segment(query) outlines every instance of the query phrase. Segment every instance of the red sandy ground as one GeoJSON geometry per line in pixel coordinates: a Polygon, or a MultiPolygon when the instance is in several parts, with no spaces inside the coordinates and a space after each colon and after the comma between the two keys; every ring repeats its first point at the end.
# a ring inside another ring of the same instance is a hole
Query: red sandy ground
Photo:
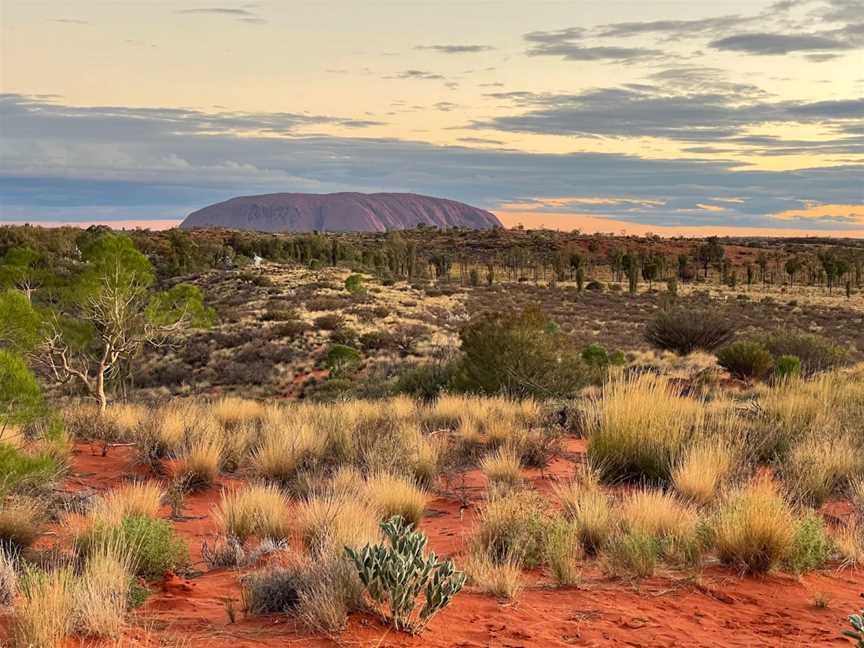
{"type": "MultiPolygon", "coordinates": [[[[208,515],[226,481],[203,493],[188,497],[183,513],[188,518],[174,523],[178,532],[189,542],[195,567],[204,573],[187,579],[171,576],[163,583],[153,584],[154,594],[131,618],[128,638],[149,645],[177,645],[212,648],[359,646],[385,648],[404,646],[502,648],[554,646],[780,646],[851,645],[839,635],[847,625],[847,615],[862,607],[863,571],[832,568],[800,578],[783,575],[743,578],[726,568],[710,566],[698,571],[666,571],[644,581],[628,582],[607,577],[595,563],[587,563],[580,586],[556,588],[543,573],[528,574],[526,588],[515,603],[507,603],[470,591],[462,592],[419,638],[390,631],[372,617],[352,614],[347,630],[336,639],[310,635],[288,616],[245,617],[241,611],[237,572],[229,569],[207,570],[199,558],[202,541],[213,539],[214,527],[208,515]],[[238,612],[236,623],[229,623],[225,602],[232,599],[238,612]],[[827,608],[816,607],[816,596],[829,601],[827,608]]],[[[433,498],[422,526],[437,554],[457,556],[472,527],[474,511],[484,492],[483,477],[472,471],[457,489],[459,496],[433,498]],[[469,507],[461,511],[460,498],[469,500],[469,507]]],[[[105,457],[97,447],[81,442],[75,446],[67,490],[102,490],[120,483],[132,474],[128,448],[112,448],[105,457]]],[[[556,460],[544,473],[529,471],[528,476],[541,493],[549,493],[556,478],[569,475],[585,443],[571,439],[564,458],[556,460]]],[[[828,517],[848,515],[848,507],[834,503],[828,517]]],[[[0,617],[0,635],[10,619],[0,617]]]]}

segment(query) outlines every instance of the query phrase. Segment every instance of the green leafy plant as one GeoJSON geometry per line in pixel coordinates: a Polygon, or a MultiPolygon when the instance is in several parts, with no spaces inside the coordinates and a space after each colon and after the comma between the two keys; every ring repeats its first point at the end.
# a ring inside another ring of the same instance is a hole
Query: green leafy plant
{"type": "Polygon", "coordinates": [[[346,547],[346,554],[353,563],[368,596],[375,605],[384,620],[398,630],[414,633],[420,633],[435,614],[448,605],[452,599],[463,587],[466,579],[462,572],[456,571],[452,561],[439,562],[434,552],[426,557],[424,552],[427,540],[424,534],[413,530],[412,524],[407,524],[397,516],[380,525],[387,539],[387,544],[367,545],[359,551],[346,547]],[[417,597],[424,592],[424,604],[418,611],[417,597]]]}
{"type": "Polygon", "coordinates": [[[797,376],[801,374],[801,361],[797,356],[791,355],[782,355],[775,360],[773,378],[780,380],[797,376]]]}
{"type": "Polygon", "coordinates": [[[723,348],[717,352],[718,364],[728,370],[732,376],[744,380],[764,378],[770,373],[774,365],[774,361],[772,355],[761,343],[753,341],[737,341],[723,348]]]}
{"type": "Polygon", "coordinates": [[[864,609],[858,614],[849,615],[849,621],[853,629],[844,631],[843,635],[856,640],[856,648],[864,648],[864,609]]]}
{"type": "Polygon", "coordinates": [[[363,284],[363,277],[358,274],[352,274],[345,279],[345,289],[352,294],[362,294],[366,292],[366,290],[363,284]]]}

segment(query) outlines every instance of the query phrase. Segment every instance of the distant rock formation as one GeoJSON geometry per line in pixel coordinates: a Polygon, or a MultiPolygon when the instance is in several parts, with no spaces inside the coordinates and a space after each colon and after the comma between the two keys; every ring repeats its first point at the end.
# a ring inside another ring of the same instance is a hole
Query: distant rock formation
{"type": "Polygon", "coordinates": [[[327,194],[282,193],[239,197],[206,207],[192,213],[180,224],[180,228],[218,227],[269,232],[350,231],[383,231],[414,228],[418,225],[487,229],[503,226],[494,214],[456,201],[406,193],[383,193],[369,194],[346,192],[327,194]]]}

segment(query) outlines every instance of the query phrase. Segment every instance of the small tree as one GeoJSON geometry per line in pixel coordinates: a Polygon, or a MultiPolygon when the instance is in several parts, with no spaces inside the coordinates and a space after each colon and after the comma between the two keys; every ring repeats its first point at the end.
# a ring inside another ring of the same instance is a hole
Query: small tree
{"type": "Polygon", "coordinates": [[[107,407],[106,381],[118,374],[122,365],[137,356],[146,345],[160,346],[168,343],[174,335],[191,327],[210,325],[214,318],[213,310],[205,307],[199,290],[195,287],[181,284],[162,292],[153,290],[155,278],[150,261],[138,251],[127,236],[106,232],[83,247],[82,256],[86,265],[65,292],[65,298],[57,308],[49,310],[43,319],[43,338],[35,353],[36,360],[44,364],[58,382],[75,381],[92,397],[98,401],[101,412],[107,407]]]}
{"type": "Polygon", "coordinates": [[[8,426],[27,423],[44,413],[44,404],[40,388],[34,376],[28,367],[23,357],[9,350],[0,349],[0,442],[2,442],[4,434],[8,426]]]}

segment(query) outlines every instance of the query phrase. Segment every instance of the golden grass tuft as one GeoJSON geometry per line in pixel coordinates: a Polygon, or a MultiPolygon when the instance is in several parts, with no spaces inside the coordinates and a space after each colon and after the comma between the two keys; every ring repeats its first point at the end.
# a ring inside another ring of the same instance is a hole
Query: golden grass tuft
{"type": "Polygon", "coordinates": [[[179,452],[174,468],[175,476],[183,480],[187,487],[192,490],[199,490],[206,489],[214,483],[220,474],[224,449],[224,443],[222,437],[215,431],[211,430],[185,442],[179,452]]]}
{"type": "Polygon", "coordinates": [[[262,418],[265,408],[263,404],[257,401],[230,396],[225,396],[211,404],[210,409],[212,415],[219,424],[225,427],[233,427],[242,424],[256,423],[262,418]]]}
{"type": "Polygon", "coordinates": [[[845,565],[851,567],[859,567],[864,566],[864,523],[854,519],[848,521],[835,530],[832,535],[832,539],[837,552],[845,565]]]}
{"type": "Polygon", "coordinates": [[[616,531],[620,519],[613,508],[609,496],[592,482],[589,471],[589,481],[577,480],[556,486],[554,490],[560,502],[563,515],[575,524],[575,532],[585,553],[589,555],[596,555],[616,531]]]}
{"type": "Polygon", "coordinates": [[[4,502],[0,501],[0,551],[7,550],[18,552],[32,545],[39,536],[45,514],[42,504],[34,498],[10,498],[4,502]]]}
{"type": "Polygon", "coordinates": [[[641,489],[629,495],[623,502],[621,514],[624,523],[631,532],[659,538],[689,537],[695,532],[698,516],[695,510],[680,503],[672,494],[654,489],[641,489]]]}
{"type": "Polygon", "coordinates": [[[790,494],[794,500],[815,506],[821,505],[832,495],[846,487],[855,477],[864,473],[864,456],[861,452],[860,444],[847,434],[836,436],[830,434],[822,435],[812,433],[792,448],[783,466],[784,481],[790,494]]]}
{"type": "Polygon", "coordinates": [[[516,600],[524,588],[524,580],[521,568],[521,559],[514,557],[505,559],[501,561],[493,561],[487,554],[480,552],[472,552],[463,563],[462,567],[469,579],[470,583],[483,593],[507,600],[516,600]]]}
{"type": "Polygon", "coordinates": [[[232,536],[242,543],[254,534],[260,539],[269,538],[276,540],[288,538],[291,530],[287,497],[274,485],[251,485],[241,489],[222,492],[220,502],[212,513],[217,526],[225,536],[232,536]]]}
{"type": "Polygon", "coordinates": [[[87,519],[97,523],[112,526],[120,524],[123,518],[130,516],[142,516],[154,518],[158,517],[166,493],[159,484],[148,481],[132,483],[114,488],[96,500],[93,507],[87,514],[87,519]]]}
{"type": "Polygon", "coordinates": [[[89,555],[83,569],[74,586],[74,599],[73,624],[76,634],[92,637],[117,639],[121,634],[125,618],[129,588],[135,571],[129,554],[109,545],[102,545],[89,555]]]}
{"type": "Polygon", "coordinates": [[[325,439],[320,436],[312,425],[297,421],[290,421],[290,425],[284,427],[277,425],[271,416],[262,433],[263,437],[259,446],[253,451],[251,461],[254,470],[259,476],[283,483],[287,483],[294,479],[300,469],[320,456],[324,448],[325,439]]]}
{"type": "Polygon", "coordinates": [[[74,591],[75,583],[71,570],[65,569],[44,573],[29,568],[21,579],[21,594],[16,601],[14,608],[13,625],[13,647],[18,648],[60,648],[72,629],[75,609],[74,591]]]}
{"type": "Polygon", "coordinates": [[[521,470],[522,466],[520,453],[510,445],[499,448],[481,460],[480,467],[492,487],[505,489],[518,487],[522,482],[521,470]]]}
{"type": "Polygon", "coordinates": [[[633,479],[664,480],[668,478],[679,455],[696,430],[702,425],[705,413],[702,402],[682,395],[672,381],[650,374],[642,374],[637,376],[612,378],[604,387],[601,396],[591,400],[585,416],[585,427],[590,440],[588,455],[590,462],[600,467],[605,478],[612,479],[624,478],[633,479]]]}
{"type": "Polygon", "coordinates": [[[703,440],[696,443],[677,461],[672,473],[672,481],[677,491],[684,497],[700,505],[706,505],[713,501],[722,485],[732,471],[740,455],[731,441],[721,438],[703,440]]]}
{"type": "Polygon", "coordinates": [[[307,498],[299,504],[296,514],[296,525],[307,551],[312,555],[325,555],[342,554],[346,546],[357,548],[378,542],[381,536],[379,524],[380,515],[378,511],[355,496],[339,495],[322,495],[307,498]]]}
{"type": "Polygon", "coordinates": [[[422,518],[428,499],[426,491],[416,485],[412,479],[388,473],[378,473],[366,478],[365,496],[371,504],[379,513],[382,520],[386,520],[397,515],[416,526],[422,518]]]}
{"type": "Polygon", "coordinates": [[[766,572],[776,567],[791,554],[795,540],[797,523],[793,510],[778,492],[775,483],[763,479],[754,482],[731,494],[719,509],[714,527],[715,545],[718,555],[723,562],[737,566],[748,572],[766,572]]]}

